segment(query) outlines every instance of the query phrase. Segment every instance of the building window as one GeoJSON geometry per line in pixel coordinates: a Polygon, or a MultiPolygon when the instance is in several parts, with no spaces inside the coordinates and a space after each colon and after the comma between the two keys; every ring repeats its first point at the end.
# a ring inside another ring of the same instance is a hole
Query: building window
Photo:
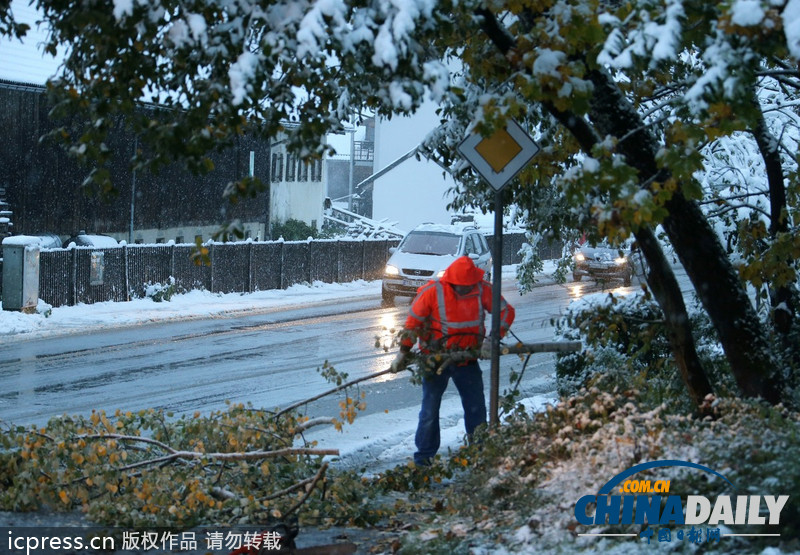
{"type": "Polygon", "coordinates": [[[165,243],[165,238],[163,237],[157,237],[156,240],[156,244],[161,244],[165,243]]]}
{"type": "Polygon", "coordinates": [[[322,182],[322,159],[315,159],[312,163],[312,171],[311,180],[317,182],[322,182]]]}
{"type": "Polygon", "coordinates": [[[271,178],[271,182],[279,182],[283,180],[283,153],[272,153],[271,178]]]}
{"type": "Polygon", "coordinates": [[[175,242],[177,244],[183,244],[184,242],[184,236],[182,235],[178,235],[177,237],[176,235],[175,242]]]}
{"type": "Polygon", "coordinates": [[[287,181],[295,181],[298,174],[298,160],[296,155],[291,155],[287,154],[287,181]]]}
{"type": "Polygon", "coordinates": [[[374,142],[370,141],[355,141],[354,158],[358,161],[374,161],[374,142]]]}

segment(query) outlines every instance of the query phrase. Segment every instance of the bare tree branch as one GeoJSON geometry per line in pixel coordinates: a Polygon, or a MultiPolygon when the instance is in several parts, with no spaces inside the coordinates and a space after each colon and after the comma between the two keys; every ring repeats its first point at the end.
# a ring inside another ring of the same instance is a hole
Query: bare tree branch
{"type": "Polygon", "coordinates": [[[112,434],[90,434],[77,436],[77,439],[114,439],[124,441],[128,441],[145,443],[155,445],[170,453],[174,453],[176,452],[173,448],[166,444],[157,440],[150,438],[139,436],[116,434],[110,433],[112,434]]]}
{"type": "Polygon", "coordinates": [[[305,400],[293,404],[275,413],[272,417],[276,418],[299,407],[320,399],[326,396],[345,389],[359,383],[373,379],[393,372],[390,368],[370,375],[359,378],[343,384],[337,387],[305,400]]]}
{"type": "Polygon", "coordinates": [[[134,463],[121,467],[117,470],[124,471],[150,465],[175,461],[177,459],[184,459],[191,460],[206,459],[218,461],[238,461],[255,460],[293,455],[313,455],[324,456],[328,455],[339,456],[339,449],[288,448],[271,451],[260,451],[234,452],[226,453],[222,452],[212,453],[206,453],[190,451],[173,451],[168,455],[134,463]]]}
{"type": "Polygon", "coordinates": [[[314,478],[310,486],[302,498],[285,512],[283,516],[289,515],[298,509],[308,498],[318,482],[322,479],[328,467],[328,463],[326,461],[321,467],[314,478]]]}
{"type": "Polygon", "coordinates": [[[313,427],[326,424],[335,424],[336,419],[331,417],[320,417],[311,419],[306,422],[299,424],[294,430],[295,434],[303,432],[313,427]]]}

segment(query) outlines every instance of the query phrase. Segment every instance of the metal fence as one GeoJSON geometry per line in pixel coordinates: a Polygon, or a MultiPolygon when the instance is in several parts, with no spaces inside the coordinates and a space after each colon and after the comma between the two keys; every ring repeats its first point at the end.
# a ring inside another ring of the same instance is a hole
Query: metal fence
{"type": "Polygon", "coordinates": [[[202,289],[218,293],[248,292],[286,288],[297,283],[319,281],[330,283],[352,281],[358,279],[372,280],[380,278],[389,255],[389,248],[398,244],[396,240],[374,240],[356,241],[320,240],[297,242],[212,243],[208,247],[209,265],[197,265],[191,257],[196,248],[192,245],[125,245],[109,248],[75,247],[68,249],[43,250],[40,255],[39,298],[53,306],[126,300],[144,297],[147,287],[152,284],[166,284],[173,280],[176,287],[183,290],[202,289]]]}
{"type": "MultiPolygon", "coordinates": [[[[111,248],[74,247],[69,249],[45,249],[40,254],[39,283],[39,298],[54,307],[108,301],[125,301],[146,296],[146,287],[152,284],[166,284],[173,280],[177,288],[185,290],[200,289],[222,293],[244,293],[274,289],[284,289],[296,283],[319,281],[329,283],[342,283],[359,279],[370,280],[380,279],[389,256],[389,248],[398,245],[398,240],[369,240],[319,240],[296,242],[269,242],[213,243],[208,246],[210,265],[196,265],[193,260],[194,245],[123,245],[111,248]]],[[[520,263],[519,250],[526,240],[523,233],[504,233],[503,250],[503,265],[520,263]]],[[[561,254],[560,245],[539,247],[542,258],[558,258],[561,254]]]]}

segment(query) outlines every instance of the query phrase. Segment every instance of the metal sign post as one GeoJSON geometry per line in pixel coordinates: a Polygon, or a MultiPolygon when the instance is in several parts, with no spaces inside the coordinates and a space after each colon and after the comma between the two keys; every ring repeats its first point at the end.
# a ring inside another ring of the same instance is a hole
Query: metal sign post
{"type": "Polygon", "coordinates": [[[495,189],[493,254],[493,283],[491,345],[490,393],[490,426],[495,427],[498,422],[499,383],[500,328],[502,265],[503,200],[502,189],[539,151],[539,147],[521,127],[517,122],[510,120],[506,127],[485,138],[476,132],[469,136],[458,146],[458,151],[487,182],[495,189]]]}
{"type": "Polygon", "coordinates": [[[503,228],[502,224],[503,214],[503,199],[501,190],[495,190],[495,204],[493,260],[492,312],[490,375],[490,426],[494,427],[498,424],[499,384],[500,331],[501,300],[503,228]]]}

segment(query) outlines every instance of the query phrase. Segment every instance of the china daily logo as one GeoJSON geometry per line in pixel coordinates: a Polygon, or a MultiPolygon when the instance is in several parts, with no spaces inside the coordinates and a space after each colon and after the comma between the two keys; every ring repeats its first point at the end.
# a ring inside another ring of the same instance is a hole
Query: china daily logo
{"type": "MultiPolygon", "coordinates": [[[[615,476],[600,489],[597,495],[585,495],[576,502],[574,513],[577,521],[584,526],[615,524],[624,525],[649,523],[649,527],[638,535],[650,542],[656,526],[667,527],[658,530],[657,541],[672,541],[672,528],[692,526],[689,530],[680,529],[675,532],[675,539],[681,540],[686,539],[695,543],[718,540],[722,536],[778,536],[780,534],[728,533],[737,526],[752,525],[779,525],[782,511],[788,501],[789,495],[720,495],[714,498],[698,495],[688,495],[685,500],[677,495],[669,495],[671,480],[645,480],[633,478],[637,473],[650,469],[668,467],[685,467],[709,473],[722,479],[733,488],[733,484],[723,475],[707,467],[694,463],[677,460],[662,460],[639,464],[615,476]],[[720,533],[720,525],[726,526],[725,534],[720,533]]],[[[578,534],[582,536],[635,536],[638,534],[578,534]]]]}

